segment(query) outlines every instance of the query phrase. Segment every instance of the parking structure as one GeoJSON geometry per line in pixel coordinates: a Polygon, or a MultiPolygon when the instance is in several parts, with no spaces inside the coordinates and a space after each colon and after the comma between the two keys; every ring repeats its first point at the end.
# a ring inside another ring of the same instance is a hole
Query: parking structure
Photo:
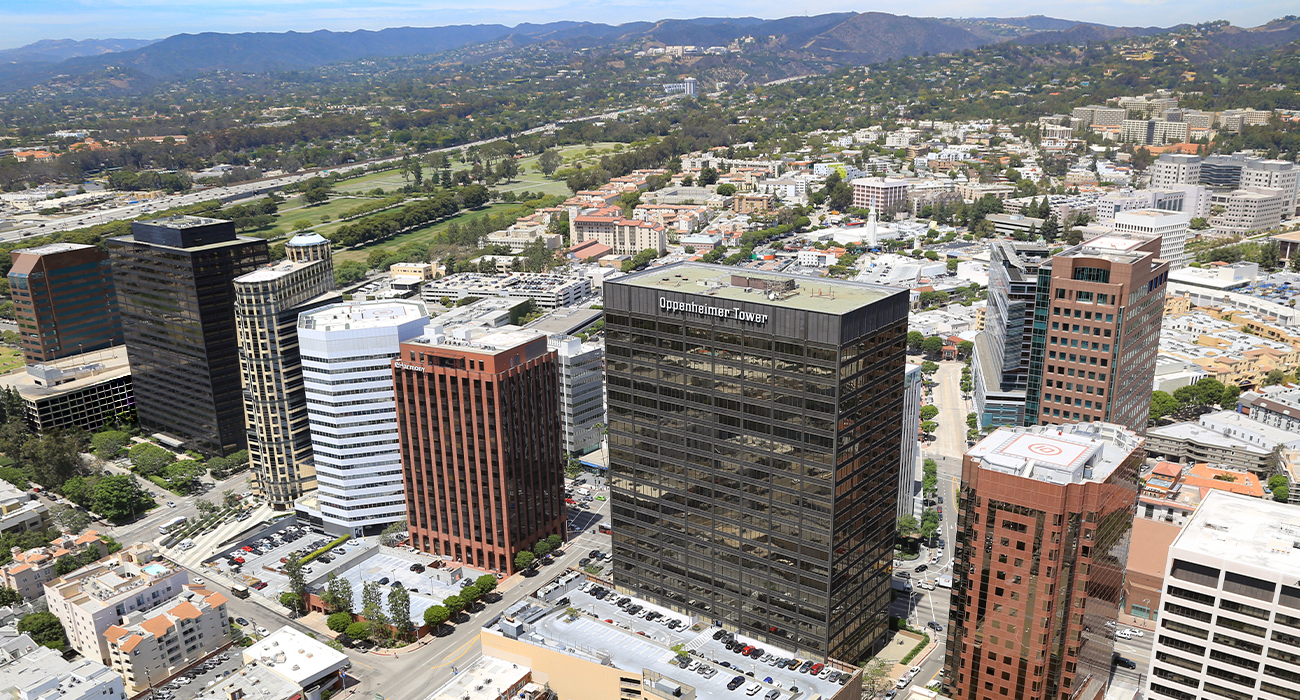
{"type": "MultiPolygon", "coordinates": [[[[841,684],[828,673],[822,679],[810,673],[815,665],[818,673],[830,670],[817,661],[722,628],[712,626],[696,627],[680,614],[643,600],[621,594],[599,583],[589,582],[568,595],[568,606],[594,616],[595,620],[618,629],[623,633],[643,637],[669,648],[680,643],[686,647],[695,661],[711,665],[730,680],[743,675],[746,679],[743,687],[748,688],[750,681],[770,677],[787,689],[796,686],[827,698],[835,694],[841,684]],[[756,657],[742,653],[747,646],[756,657]]],[[[688,670],[700,671],[699,665],[693,668],[687,663],[688,670]]],[[[843,674],[847,684],[849,674],[843,674]]]]}
{"type": "Polygon", "coordinates": [[[154,687],[153,697],[148,700],[191,700],[198,696],[222,678],[237,673],[242,664],[240,650],[234,646],[221,653],[213,656],[166,683],[154,687]]]}
{"type": "MultiPolygon", "coordinates": [[[[409,594],[411,619],[417,628],[423,625],[423,616],[426,609],[435,605],[440,605],[446,598],[459,593],[462,587],[472,583],[486,572],[455,564],[450,564],[440,568],[430,566],[436,559],[427,555],[398,556],[379,551],[363,557],[359,556],[350,563],[333,571],[342,579],[346,579],[351,585],[355,598],[359,600],[365,582],[374,581],[387,588],[398,586],[406,588],[409,594]],[[424,567],[424,571],[412,571],[411,566],[418,563],[424,567]],[[457,567],[460,567],[459,580],[450,581],[457,567]],[[445,579],[439,581],[435,576],[445,579]]],[[[308,577],[309,585],[323,587],[323,580],[317,577],[308,577]]]]}

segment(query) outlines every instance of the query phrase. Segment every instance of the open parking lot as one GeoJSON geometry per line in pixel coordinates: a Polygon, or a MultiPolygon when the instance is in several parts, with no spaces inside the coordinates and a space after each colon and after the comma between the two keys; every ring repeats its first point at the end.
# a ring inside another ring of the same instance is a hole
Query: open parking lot
{"type": "MultiPolygon", "coordinates": [[[[241,580],[240,575],[256,579],[266,585],[253,592],[275,600],[287,584],[287,578],[279,571],[283,565],[281,560],[294,552],[305,555],[329,543],[333,538],[312,532],[304,526],[291,525],[285,528],[272,528],[262,535],[247,540],[247,544],[228,550],[224,555],[208,560],[208,566],[213,567],[237,580],[241,580]],[[281,535],[279,540],[274,539],[273,534],[281,535]],[[236,559],[243,559],[242,564],[236,559]]],[[[306,568],[306,579],[310,581],[325,574],[331,567],[344,565],[344,560],[366,549],[364,542],[358,540],[349,542],[342,546],[344,555],[330,555],[329,560],[319,558],[309,563],[306,568]]]]}

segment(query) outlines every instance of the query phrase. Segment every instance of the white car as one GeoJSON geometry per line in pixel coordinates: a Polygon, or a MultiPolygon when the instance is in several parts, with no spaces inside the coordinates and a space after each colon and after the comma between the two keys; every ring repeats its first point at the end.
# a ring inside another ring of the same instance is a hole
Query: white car
{"type": "Polygon", "coordinates": [[[192,583],[197,585],[201,585],[205,584],[204,579],[196,577],[196,578],[192,579],[192,583]]]}
{"type": "Polygon", "coordinates": [[[255,629],[258,635],[265,636],[269,635],[269,631],[264,627],[260,626],[256,626],[255,629]]]}

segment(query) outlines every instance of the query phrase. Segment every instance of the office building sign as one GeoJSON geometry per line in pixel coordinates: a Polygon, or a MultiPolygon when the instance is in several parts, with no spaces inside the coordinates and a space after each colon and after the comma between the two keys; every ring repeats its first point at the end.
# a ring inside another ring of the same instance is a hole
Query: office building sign
{"type": "Polygon", "coordinates": [[[667,311],[739,320],[759,325],[766,324],[770,315],[745,311],[738,307],[727,308],[689,302],[681,302],[669,300],[663,297],[659,297],[659,308],[667,311]]]}

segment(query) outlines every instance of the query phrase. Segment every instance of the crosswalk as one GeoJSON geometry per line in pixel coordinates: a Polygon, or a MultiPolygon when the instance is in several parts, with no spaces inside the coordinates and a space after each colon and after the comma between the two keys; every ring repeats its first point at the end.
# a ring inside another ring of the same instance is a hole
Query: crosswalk
{"type": "Polygon", "coordinates": [[[188,569],[198,570],[206,559],[211,558],[222,544],[243,532],[271,519],[275,512],[269,505],[263,504],[253,511],[251,517],[240,522],[232,517],[214,529],[197,537],[192,538],[195,544],[193,548],[183,551],[176,544],[164,550],[169,559],[188,569]]]}

